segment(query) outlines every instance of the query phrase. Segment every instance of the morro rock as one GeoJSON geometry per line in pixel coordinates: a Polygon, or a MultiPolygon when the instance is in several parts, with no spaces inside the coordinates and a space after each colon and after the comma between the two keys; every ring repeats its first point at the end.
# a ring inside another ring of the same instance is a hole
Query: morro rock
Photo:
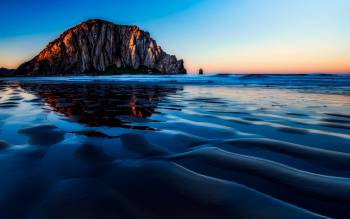
{"type": "Polygon", "coordinates": [[[141,30],[138,26],[118,25],[103,20],[93,19],[82,23],[64,32],[59,38],[48,44],[48,46],[31,60],[19,66],[15,73],[19,75],[29,76],[56,75],[92,74],[107,73],[128,73],[132,72],[147,73],[182,74],[186,73],[183,60],[178,60],[174,55],[170,55],[164,52],[158,44],[151,38],[149,33],[141,30]]]}

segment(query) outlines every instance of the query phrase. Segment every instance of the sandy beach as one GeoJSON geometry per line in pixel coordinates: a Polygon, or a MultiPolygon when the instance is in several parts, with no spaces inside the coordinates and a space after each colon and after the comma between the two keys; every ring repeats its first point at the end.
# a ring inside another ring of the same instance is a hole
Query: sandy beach
{"type": "Polygon", "coordinates": [[[232,76],[219,75],[198,77],[182,76],[155,77],[148,76],[118,77],[63,77],[57,81],[52,78],[14,78],[0,80],[0,218],[97,218],[100,214],[107,218],[337,218],[348,218],[350,194],[350,76],[232,76]],[[286,81],[296,81],[287,85],[286,81]]]}

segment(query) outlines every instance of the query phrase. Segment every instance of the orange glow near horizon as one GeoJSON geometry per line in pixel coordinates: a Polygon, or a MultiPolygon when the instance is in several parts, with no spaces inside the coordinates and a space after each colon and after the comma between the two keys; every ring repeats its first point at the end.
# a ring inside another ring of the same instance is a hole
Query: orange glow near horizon
{"type": "Polygon", "coordinates": [[[229,59],[219,59],[208,62],[204,66],[199,63],[187,63],[187,71],[197,73],[200,68],[204,68],[204,71],[208,73],[287,73],[335,73],[350,73],[350,57],[336,57],[332,59],[328,58],[320,59],[306,59],[298,61],[273,59],[269,60],[255,59],[247,59],[247,60],[235,58],[229,59]]]}
{"type": "MultiPolygon", "coordinates": [[[[186,67],[189,73],[197,73],[200,68],[204,69],[205,73],[252,73],[256,74],[261,73],[284,73],[288,74],[293,73],[332,73],[337,74],[346,73],[350,73],[350,57],[336,57],[332,59],[328,58],[329,59],[309,60],[300,61],[276,60],[261,60],[258,59],[246,60],[234,58],[231,59],[236,61],[230,61],[230,59],[215,59],[215,56],[213,60],[204,64],[184,60],[186,67]]],[[[21,60],[21,57],[16,58],[8,57],[1,57],[1,61],[0,67],[15,69],[23,62],[30,59],[21,60]]]]}
{"type": "MultiPolygon", "coordinates": [[[[176,54],[178,58],[183,58],[188,72],[197,74],[199,69],[203,68],[205,73],[305,73],[350,73],[350,54],[348,49],[350,46],[339,41],[333,40],[326,41],[306,40],[302,42],[278,41],[261,41],[238,44],[218,45],[215,49],[210,49],[211,46],[198,48],[195,45],[184,48],[171,49],[164,49],[169,53],[176,54]]],[[[47,43],[47,37],[40,36],[38,37],[26,37],[8,41],[0,45],[3,49],[0,53],[0,67],[11,68],[16,68],[22,63],[29,60],[43,48],[47,43]],[[34,44],[28,44],[29,41],[34,44]]]]}
{"type": "Polygon", "coordinates": [[[295,45],[291,44],[284,44],[280,42],[262,43],[251,45],[231,46],[219,49],[211,54],[198,58],[194,56],[188,58],[186,61],[189,72],[198,72],[199,68],[203,68],[206,72],[229,73],[350,73],[350,54],[347,47],[340,45],[329,45],[319,42],[307,44],[303,43],[295,45]],[[190,59],[194,57],[195,60],[190,59]]]}

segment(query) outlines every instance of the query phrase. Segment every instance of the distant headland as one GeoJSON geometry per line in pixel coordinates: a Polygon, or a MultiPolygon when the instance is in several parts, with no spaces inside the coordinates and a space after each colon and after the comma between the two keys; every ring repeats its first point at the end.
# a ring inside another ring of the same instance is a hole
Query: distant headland
{"type": "Polygon", "coordinates": [[[10,69],[2,67],[0,67],[0,77],[9,77],[13,76],[13,75],[15,71],[15,69],[10,69]]]}
{"type": "Polygon", "coordinates": [[[183,60],[178,60],[176,56],[167,54],[151,37],[149,33],[142,30],[138,26],[118,25],[107,21],[96,19],[91,19],[69,29],[62,34],[31,60],[20,65],[14,73],[15,76],[49,76],[86,74],[90,75],[95,74],[99,75],[128,73],[155,74],[186,74],[183,60]]]}

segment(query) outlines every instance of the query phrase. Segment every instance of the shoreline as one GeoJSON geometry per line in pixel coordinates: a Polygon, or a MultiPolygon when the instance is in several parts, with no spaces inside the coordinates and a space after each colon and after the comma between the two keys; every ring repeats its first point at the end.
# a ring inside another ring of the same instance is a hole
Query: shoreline
{"type": "Polygon", "coordinates": [[[86,82],[77,82],[18,80],[0,81],[0,141],[1,183],[0,194],[6,202],[0,216],[17,215],[23,217],[44,215],[65,217],[87,211],[93,214],[110,205],[109,212],[104,211],[99,215],[117,215],[130,213],[130,208],[143,212],[142,216],[152,218],[165,218],[171,212],[178,212],[177,218],[184,218],[190,211],[193,218],[230,218],[238,214],[246,216],[248,211],[253,218],[261,216],[260,206],[265,206],[269,209],[263,212],[269,219],[284,216],[309,218],[326,216],[345,219],[347,215],[350,190],[349,134],[350,122],[350,96],[300,92],[299,90],[195,84],[189,85],[130,83],[111,84],[90,80],[86,82]],[[74,207],[62,212],[62,202],[74,207]],[[213,199],[225,204],[223,209],[213,199]],[[245,207],[235,208],[237,202],[245,207]]]}

